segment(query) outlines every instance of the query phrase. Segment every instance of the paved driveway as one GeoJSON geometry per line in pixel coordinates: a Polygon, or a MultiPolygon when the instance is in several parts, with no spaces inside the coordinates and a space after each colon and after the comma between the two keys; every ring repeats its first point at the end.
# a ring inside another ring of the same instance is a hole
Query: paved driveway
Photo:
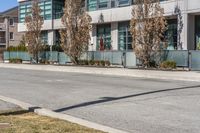
{"type": "Polygon", "coordinates": [[[117,77],[68,73],[55,72],[9,69],[4,69],[0,68],[0,95],[3,95],[36,105],[54,110],[58,112],[64,113],[85,119],[115,128],[135,133],[198,133],[200,130],[200,83],[196,82],[186,82],[165,80],[145,79],[141,79],[121,77],[117,77]]]}

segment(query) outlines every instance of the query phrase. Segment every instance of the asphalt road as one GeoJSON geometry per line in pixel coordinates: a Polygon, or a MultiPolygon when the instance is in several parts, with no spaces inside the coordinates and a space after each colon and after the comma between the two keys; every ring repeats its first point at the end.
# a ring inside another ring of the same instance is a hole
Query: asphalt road
{"type": "Polygon", "coordinates": [[[0,68],[0,95],[2,95],[20,100],[32,104],[47,108],[59,112],[64,113],[115,128],[135,133],[199,133],[200,129],[200,83],[196,82],[187,82],[164,80],[131,78],[127,77],[114,77],[108,76],[68,73],[24,70],[12,69],[4,69],[0,68]]]}

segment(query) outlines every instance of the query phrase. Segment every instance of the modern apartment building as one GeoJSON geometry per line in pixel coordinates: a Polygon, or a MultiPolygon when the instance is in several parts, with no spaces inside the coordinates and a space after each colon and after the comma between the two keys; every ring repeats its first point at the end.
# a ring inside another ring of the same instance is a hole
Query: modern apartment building
{"type": "Polygon", "coordinates": [[[0,48],[3,49],[4,49],[9,46],[14,46],[18,45],[21,39],[22,35],[22,33],[18,33],[18,7],[14,7],[14,8],[7,10],[1,13],[0,14],[0,48]]]}
{"type": "MultiPolygon", "coordinates": [[[[132,38],[129,31],[129,24],[131,17],[132,8],[134,5],[134,0],[82,0],[83,6],[85,7],[92,18],[92,25],[91,40],[89,50],[99,50],[100,41],[103,39],[105,48],[107,50],[131,50],[132,48],[131,44],[132,38]]],[[[164,15],[167,19],[168,23],[168,29],[166,33],[167,38],[168,42],[168,49],[173,50],[180,49],[177,45],[178,42],[182,42],[182,50],[195,50],[200,44],[200,0],[161,0],[161,5],[164,9],[165,13],[164,15]],[[180,26],[180,22],[179,20],[183,23],[182,30],[180,34],[180,41],[178,41],[178,31],[180,26]],[[175,10],[177,6],[180,11],[181,16],[178,16],[175,10]],[[181,17],[182,19],[178,18],[181,17]]],[[[59,34],[58,30],[62,28],[61,17],[63,13],[64,1],[66,0],[40,0],[40,6],[42,10],[42,14],[45,20],[43,27],[43,38],[48,40],[49,44],[54,44],[59,42],[59,34]]],[[[24,22],[25,15],[28,13],[31,6],[31,0],[18,0],[19,4],[19,18],[18,31],[23,33],[26,29],[24,22]]]]}

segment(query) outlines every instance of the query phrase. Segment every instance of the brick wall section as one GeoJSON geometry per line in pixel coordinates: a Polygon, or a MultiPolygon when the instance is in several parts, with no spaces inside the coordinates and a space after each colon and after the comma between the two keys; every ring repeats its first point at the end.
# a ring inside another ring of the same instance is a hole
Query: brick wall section
{"type": "Polygon", "coordinates": [[[13,19],[14,19],[14,26],[10,26],[9,24],[9,32],[13,32],[14,36],[14,40],[9,40],[9,46],[15,46],[19,45],[20,41],[22,37],[23,33],[19,33],[17,27],[18,29],[18,9],[16,10],[14,10],[9,13],[10,18],[13,19]]]}
{"type": "Polygon", "coordinates": [[[14,26],[9,26],[9,32],[13,32],[14,36],[14,40],[9,40],[9,45],[11,46],[15,46],[19,45],[20,42],[22,37],[23,33],[18,32],[17,25],[17,23],[14,23],[14,26]]]}
{"type": "Polygon", "coordinates": [[[4,22],[2,23],[6,24],[6,38],[5,36],[6,40],[6,46],[15,46],[19,45],[21,39],[23,34],[25,33],[19,33],[18,30],[18,8],[14,8],[9,10],[1,14],[3,16],[0,16],[1,23],[4,22]],[[14,39],[12,40],[10,40],[10,32],[13,32],[14,39]],[[13,19],[14,21],[14,25],[10,25],[10,19],[13,19]]]}

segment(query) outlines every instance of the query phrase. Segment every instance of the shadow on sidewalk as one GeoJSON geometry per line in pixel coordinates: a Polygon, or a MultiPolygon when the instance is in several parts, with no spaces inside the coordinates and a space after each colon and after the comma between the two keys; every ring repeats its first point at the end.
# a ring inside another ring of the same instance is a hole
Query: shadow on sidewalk
{"type": "Polygon", "coordinates": [[[12,110],[10,111],[6,111],[0,112],[0,116],[4,116],[15,115],[19,115],[28,113],[30,111],[24,110],[12,110]]]}
{"type": "Polygon", "coordinates": [[[75,105],[67,107],[61,108],[53,111],[57,112],[61,112],[77,108],[88,106],[107,102],[115,101],[119,100],[124,99],[135,97],[146,95],[154,94],[155,93],[159,93],[171,91],[181,90],[188,89],[196,88],[200,87],[200,85],[195,85],[197,86],[192,86],[182,87],[169,89],[159,90],[146,92],[137,94],[130,95],[118,97],[104,97],[100,98],[100,100],[91,101],[82,103],[75,105]]]}
{"type": "Polygon", "coordinates": [[[40,109],[42,107],[31,107],[27,110],[17,109],[12,110],[8,111],[10,110],[6,111],[7,110],[0,112],[0,116],[5,116],[14,115],[18,115],[25,114],[29,112],[33,112],[37,109],[40,109]]]}

